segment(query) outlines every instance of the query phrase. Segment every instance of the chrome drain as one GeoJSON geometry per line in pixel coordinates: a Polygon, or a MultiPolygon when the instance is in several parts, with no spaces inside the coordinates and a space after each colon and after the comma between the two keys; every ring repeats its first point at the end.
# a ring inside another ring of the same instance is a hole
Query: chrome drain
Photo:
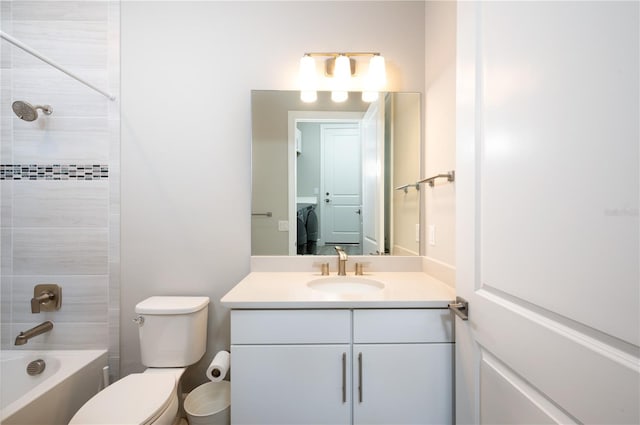
{"type": "Polygon", "coordinates": [[[33,376],[41,374],[45,369],[46,368],[46,364],[44,360],[42,359],[36,359],[38,360],[31,361],[27,366],[26,370],[28,375],[33,376]]]}

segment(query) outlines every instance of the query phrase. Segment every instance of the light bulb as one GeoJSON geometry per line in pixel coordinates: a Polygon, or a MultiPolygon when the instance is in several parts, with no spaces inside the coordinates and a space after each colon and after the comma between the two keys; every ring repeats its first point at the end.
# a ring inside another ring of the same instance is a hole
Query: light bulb
{"type": "Polygon", "coordinates": [[[374,55],[370,60],[368,73],[368,77],[373,87],[380,91],[386,84],[386,72],[385,61],[384,57],[378,55],[374,55]]]}
{"type": "Polygon", "coordinates": [[[350,61],[348,57],[344,55],[339,55],[335,60],[334,75],[334,79],[336,83],[348,84],[351,74],[350,61]]]}
{"type": "Polygon", "coordinates": [[[340,55],[335,59],[335,63],[333,75],[333,88],[331,96],[333,102],[345,102],[348,98],[348,91],[351,74],[351,70],[350,59],[344,55],[340,55]]]}
{"type": "Polygon", "coordinates": [[[335,91],[335,90],[331,92],[331,98],[333,102],[337,102],[338,103],[346,101],[348,98],[348,92],[346,91],[335,91]]]}
{"type": "Polygon", "coordinates": [[[377,91],[363,91],[362,94],[362,101],[365,102],[369,103],[374,102],[379,99],[379,92],[377,91]]]}
{"type": "Polygon", "coordinates": [[[317,81],[315,60],[309,55],[305,55],[300,59],[299,78],[299,84],[301,89],[300,96],[301,100],[306,103],[317,101],[317,91],[316,87],[317,81]]]}
{"type": "Polygon", "coordinates": [[[316,101],[317,99],[317,91],[313,90],[301,90],[300,93],[300,98],[302,102],[307,103],[312,103],[316,101]]]}
{"type": "Polygon", "coordinates": [[[378,100],[378,92],[383,90],[386,84],[386,73],[384,56],[374,55],[370,60],[368,72],[365,78],[364,87],[365,89],[362,95],[362,100],[366,102],[372,102],[378,100]]]}

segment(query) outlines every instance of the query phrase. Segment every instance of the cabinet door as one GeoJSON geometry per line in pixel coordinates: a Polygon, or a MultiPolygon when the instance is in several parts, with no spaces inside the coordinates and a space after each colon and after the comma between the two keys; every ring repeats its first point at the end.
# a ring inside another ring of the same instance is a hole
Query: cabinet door
{"type": "Polygon", "coordinates": [[[231,424],[258,424],[262,425],[275,424],[349,424],[351,420],[351,350],[348,344],[334,345],[231,345],[231,352],[233,373],[231,389],[231,424]]]}
{"type": "Polygon", "coordinates": [[[442,344],[354,344],[353,349],[354,379],[353,388],[354,411],[354,424],[397,424],[452,424],[452,344],[442,344]]]}

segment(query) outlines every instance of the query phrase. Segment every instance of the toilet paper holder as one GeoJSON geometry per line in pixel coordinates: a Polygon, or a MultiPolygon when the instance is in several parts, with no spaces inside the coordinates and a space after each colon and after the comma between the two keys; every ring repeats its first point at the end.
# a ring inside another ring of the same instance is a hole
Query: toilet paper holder
{"type": "Polygon", "coordinates": [[[213,382],[217,382],[222,381],[225,377],[228,371],[230,362],[230,353],[226,351],[222,350],[216,354],[207,368],[206,375],[209,380],[213,382]]]}

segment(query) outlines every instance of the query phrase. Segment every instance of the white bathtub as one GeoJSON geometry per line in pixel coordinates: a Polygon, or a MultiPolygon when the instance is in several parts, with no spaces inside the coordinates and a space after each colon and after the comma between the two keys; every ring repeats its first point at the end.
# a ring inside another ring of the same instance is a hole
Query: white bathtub
{"type": "Polygon", "coordinates": [[[5,350],[0,352],[0,424],[5,425],[21,424],[40,425],[67,424],[78,409],[102,388],[102,368],[107,365],[107,350],[5,350]],[[39,375],[29,376],[26,371],[27,365],[35,359],[44,359],[47,368],[39,375]]]}

